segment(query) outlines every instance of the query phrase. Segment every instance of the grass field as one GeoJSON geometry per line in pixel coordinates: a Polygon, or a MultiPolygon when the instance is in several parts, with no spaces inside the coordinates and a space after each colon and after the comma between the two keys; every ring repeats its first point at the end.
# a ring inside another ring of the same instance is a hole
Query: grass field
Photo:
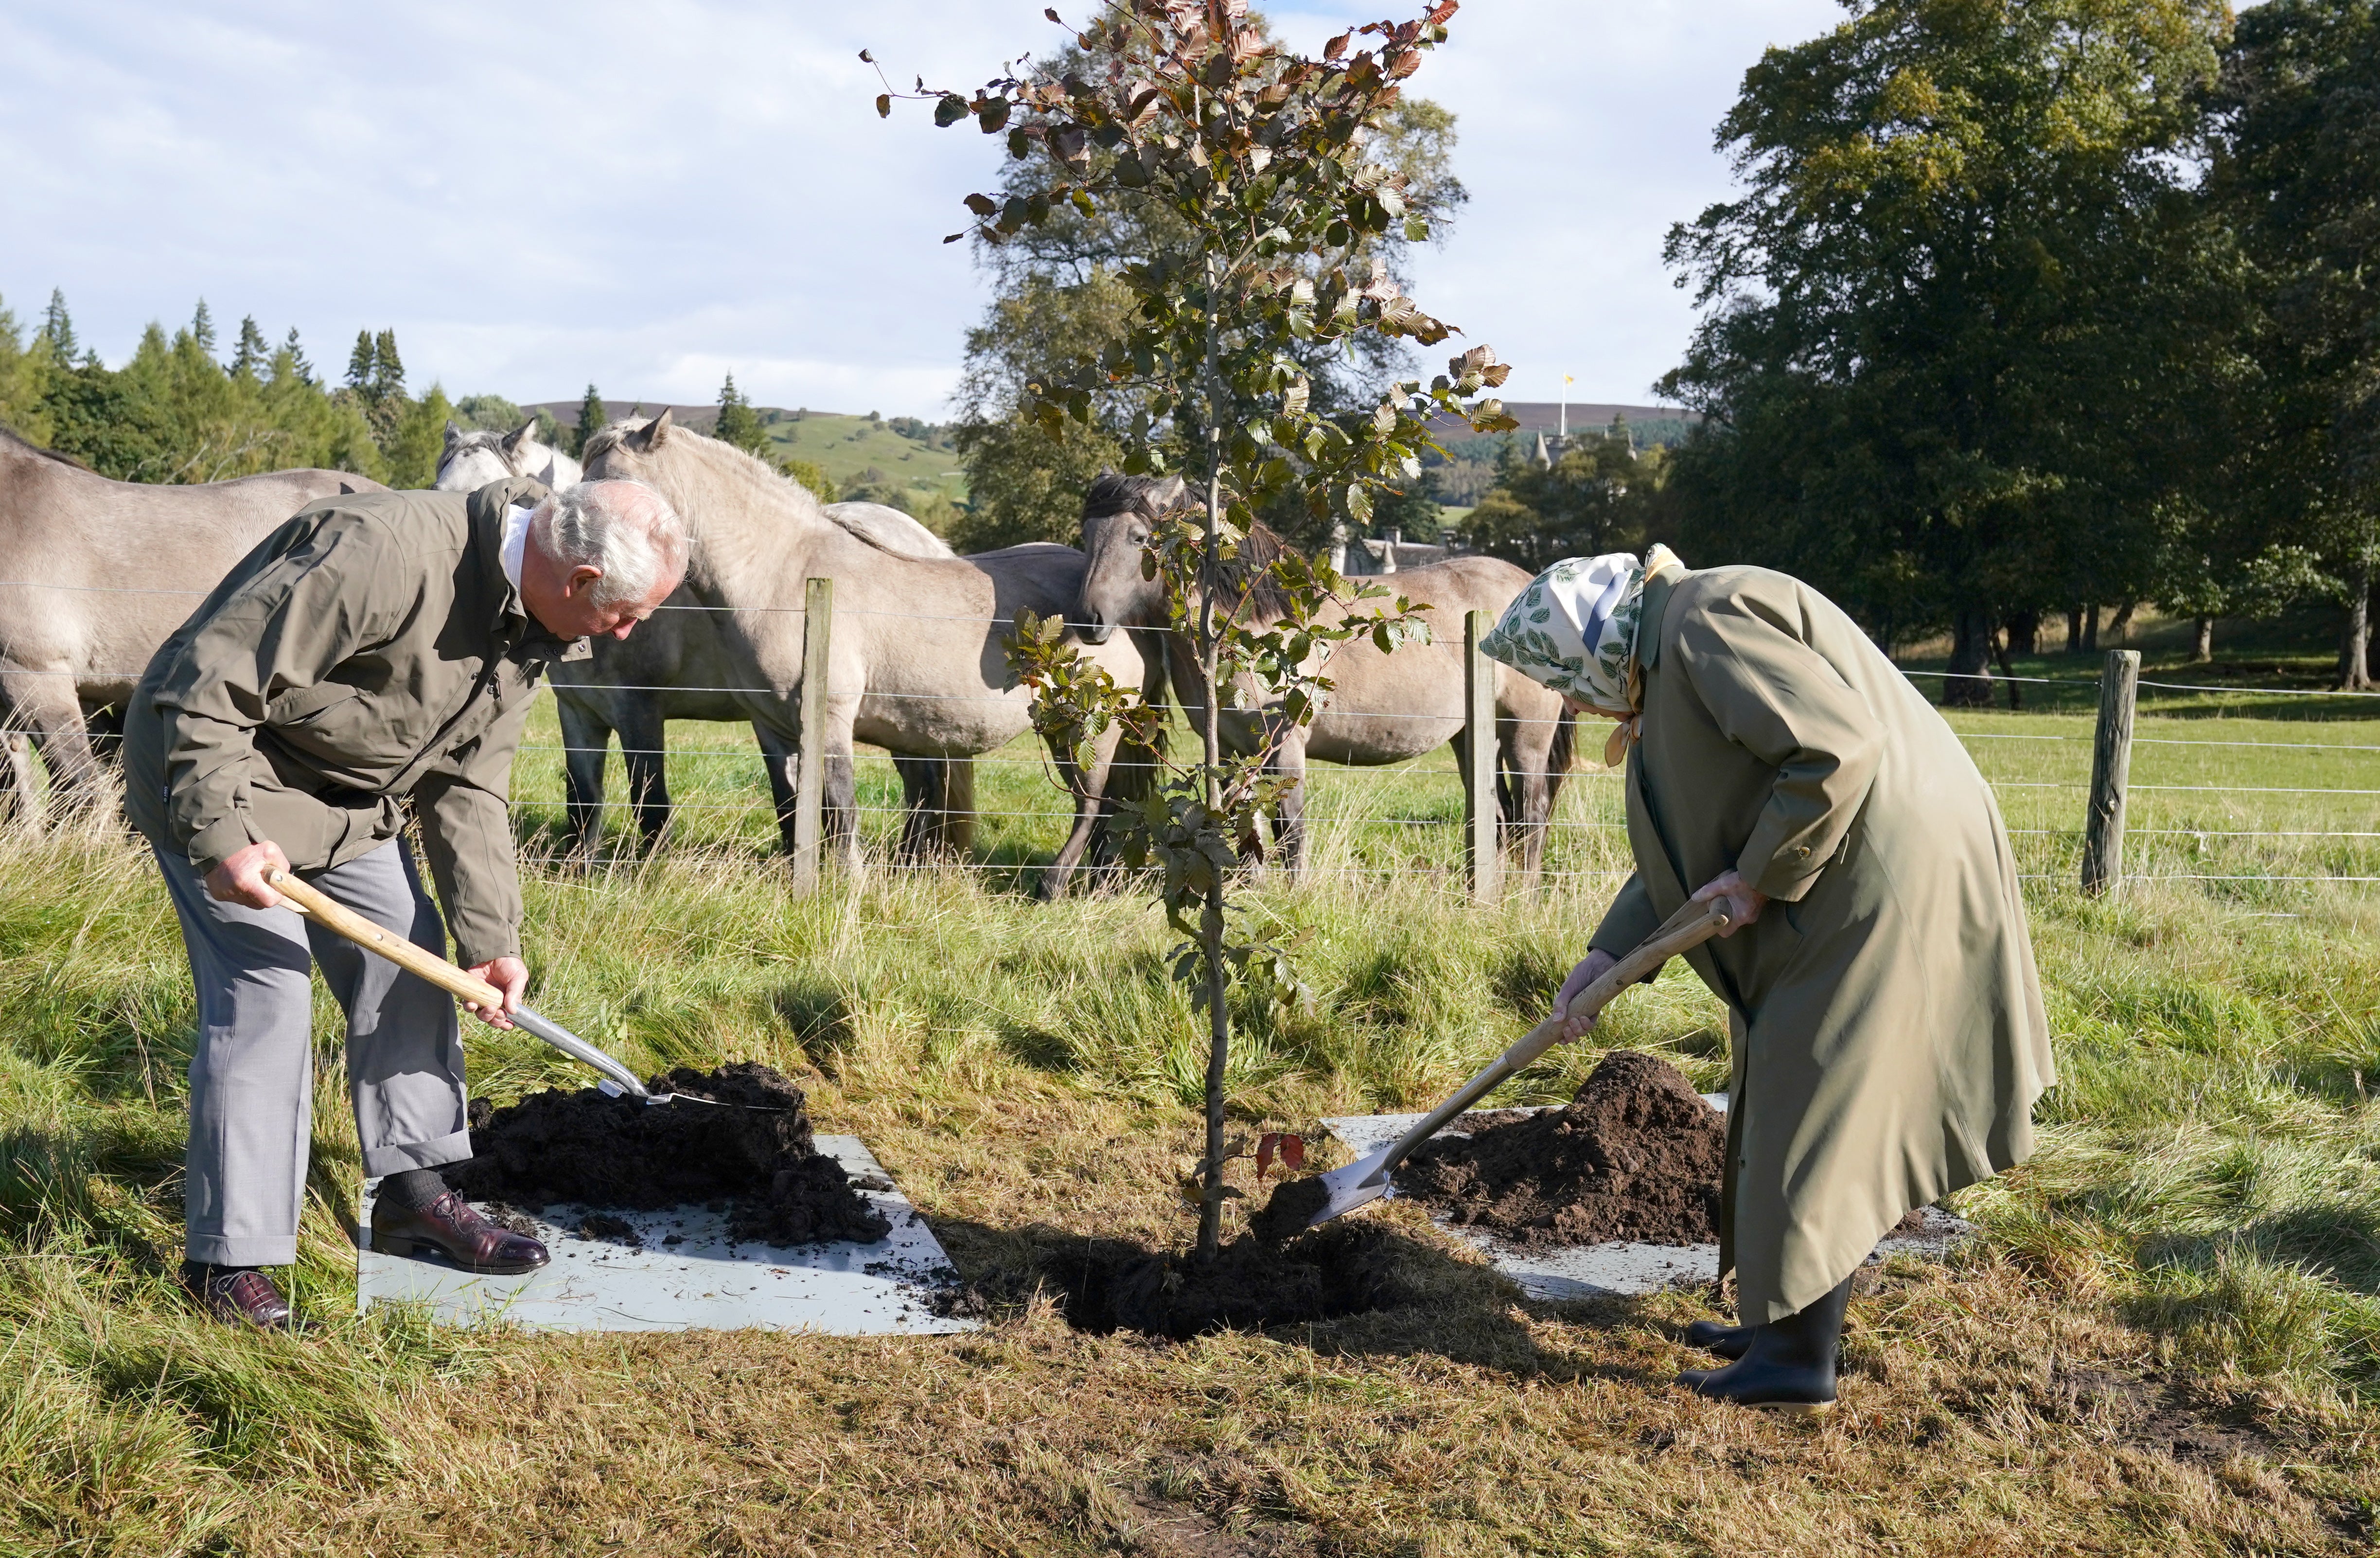
{"type": "MultiPolygon", "coordinates": [[[[1200,1026],[1162,974],[1163,923],[1135,893],[1035,905],[1026,873],[1057,840],[1059,799],[1022,746],[983,764],[978,868],[923,874],[880,869],[804,903],[785,895],[747,732],[675,726],[680,834],[661,858],[573,871],[540,858],[560,820],[557,736],[543,719],[517,774],[539,1004],[644,1065],[758,1057],[800,1075],[823,1128],[862,1134],[994,1306],[995,1324],[969,1337],[860,1342],[723,1333],[545,1339],[353,1316],[352,1258],[339,1223],[358,1172],[329,1003],[319,1005],[315,1176],[297,1287],[307,1334],[252,1338],[192,1319],[171,1296],[190,998],[173,919],[143,858],[106,831],[0,837],[0,1552],[1831,1553],[2313,1552],[2366,1551],[2380,1502],[2380,969],[2374,884],[2275,878],[2380,876],[2374,841],[2380,792],[2380,726],[2267,692],[2150,695],[2133,769],[2136,883],[2105,903],[2071,891],[2094,693],[2084,685],[2036,699],[2050,712],[1957,716],[2019,833],[2061,1070],[2034,1162],[1959,1199],[1986,1235],[1948,1268],[1896,1264],[1852,1304],[1843,1410],[1815,1430],[1692,1400],[1669,1385],[1706,1296],[1529,1305],[1402,1206],[1384,1206],[1424,1304],[1312,1327],[1171,1345],[1072,1331],[1044,1284],[1076,1237],[1186,1238],[1172,1175],[1195,1145],[1200,1026]]],[[[1316,775],[1317,879],[1256,897],[1298,943],[1314,1008],[1248,1027],[1232,1075],[1235,1115],[1250,1129],[1430,1100],[1542,1013],[1621,869],[1613,782],[1583,774],[1565,792],[1547,888],[1483,912],[1461,902],[1454,775],[1442,758],[1401,770],[1316,775]]],[[[1677,968],[1617,1005],[1597,1042],[1657,1050],[1708,1087],[1726,1073],[1720,1010],[1677,968]]],[[[499,1098],[576,1077],[532,1043],[481,1032],[470,1041],[474,1090],[499,1098]]],[[[1561,1098],[1595,1058],[1566,1051],[1512,1087],[1515,1101],[1561,1098]]],[[[862,798],[892,805],[890,766],[868,761],[862,798]]],[[[2087,679],[2088,665],[2053,656],[2031,671],[2087,679]]]]}

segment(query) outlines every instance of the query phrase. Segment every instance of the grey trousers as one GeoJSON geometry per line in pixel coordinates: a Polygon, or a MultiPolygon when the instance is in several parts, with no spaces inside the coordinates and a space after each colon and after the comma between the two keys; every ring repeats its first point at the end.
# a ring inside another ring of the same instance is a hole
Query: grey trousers
{"type": "MultiPolygon", "coordinates": [[[[311,1131],[312,1070],[310,968],[317,965],[346,1016],[348,1077],[367,1176],[455,1162],[471,1156],[465,1119],[465,1065],[455,1003],[443,992],[284,907],[262,911],[213,900],[188,858],[155,849],[182,928],[197,989],[200,1027],[189,1072],[190,1120],[185,1186],[186,1254],[194,1260],[225,1265],[274,1265],[294,1262],[311,1131]]],[[[444,956],[445,929],[404,840],[394,840],[366,857],[304,878],[339,903],[444,956]]]]}

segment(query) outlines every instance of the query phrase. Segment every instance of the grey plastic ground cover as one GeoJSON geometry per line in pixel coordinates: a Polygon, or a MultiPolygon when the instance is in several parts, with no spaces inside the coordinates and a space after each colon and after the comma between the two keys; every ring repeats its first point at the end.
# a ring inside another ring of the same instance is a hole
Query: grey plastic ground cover
{"type": "Polygon", "coordinates": [[[977,1329],[978,1322],[936,1315],[935,1299],[958,1284],[957,1274],[931,1231],[857,1137],[820,1134],[815,1146],[842,1163],[862,1194],[892,1225],[886,1239],[871,1245],[842,1242],[782,1248],[726,1239],[726,1214],[693,1207],[617,1213],[635,1228],[642,1248],[578,1235],[583,1208],[557,1205],[531,1212],[552,1258],[549,1266],[522,1277],[476,1276],[432,1258],[399,1258],[367,1248],[373,1182],[367,1182],[361,1223],[367,1247],[358,1250],[358,1308],[393,1301],[425,1302],[440,1321],[459,1325],[497,1320],[542,1330],[621,1331],[760,1328],[835,1334],[940,1333],[977,1329]]]}
{"type": "MultiPolygon", "coordinates": [[[[1451,1235],[1476,1248],[1531,1297],[1545,1301],[1654,1293],[1669,1286],[1707,1284],[1718,1280],[1718,1245],[1670,1246],[1620,1241],[1562,1249],[1521,1251],[1485,1233],[1432,1218],[1451,1235]]],[[[1937,1259],[1974,1231],[1973,1225],[1935,1207],[1924,1211],[1925,1228],[1913,1235],[1886,1238],[1870,1258],[1873,1262],[1896,1252],[1937,1259]]],[[[1322,1118],[1320,1124],[1358,1157],[1389,1145],[1424,1118],[1420,1113],[1322,1118]]],[[[1726,1111],[1726,1094],[1701,1095],[1718,1111],[1726,1111]]],[[[1463,1137],[1469,1133],[1447,1129],[1440,1137],[1463,1137]]],[[[1389,1196],[1396,1196],[1392,1176],[1389,1196]]]]}

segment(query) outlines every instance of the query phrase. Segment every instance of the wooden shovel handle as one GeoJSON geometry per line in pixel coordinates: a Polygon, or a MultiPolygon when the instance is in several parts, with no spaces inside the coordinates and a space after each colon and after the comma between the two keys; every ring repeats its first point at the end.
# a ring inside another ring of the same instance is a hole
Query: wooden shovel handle
{"type": "Polygon", "coordinates": [[[1594,1015],[1630,984],[1658,970],[1668,959],[1716,935],[1731,922],[1724,901],[1687,905],[1606,973],[1575,995],[1566,1007],[1540,1023],[1418,1122],[1387,1150],[1364,1162],[1375,1174],[1386,1174],[1420,1144],[1478,1102],[1512,1076],[1531,1065],[1559,1041],[1570,1015],[1594,1015]]]}
{"type": "Polygon", "coordinates": [[[492,986],[340,904],[289,872],[276,869],[266,875],[267,884],[310,919],[360,946],[382,956],[482,1011],[502,1012],[504,996],[492,986]]]}

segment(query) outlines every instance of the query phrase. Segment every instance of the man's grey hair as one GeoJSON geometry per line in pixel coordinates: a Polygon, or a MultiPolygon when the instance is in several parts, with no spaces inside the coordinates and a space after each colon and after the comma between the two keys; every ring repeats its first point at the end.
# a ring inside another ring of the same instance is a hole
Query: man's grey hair
{"type": "Polygon", "coordinates": [[[601,575],[590,590],[592,603],[601,609],[647,597],[663,578],[674,580],[683,576],[689,543],[683,520],[654,488],[631,479],[585,481],[553,493],[531,518],[530,538],[542,553],[565,572],[583,566],[598,569],[601,575]]]}

